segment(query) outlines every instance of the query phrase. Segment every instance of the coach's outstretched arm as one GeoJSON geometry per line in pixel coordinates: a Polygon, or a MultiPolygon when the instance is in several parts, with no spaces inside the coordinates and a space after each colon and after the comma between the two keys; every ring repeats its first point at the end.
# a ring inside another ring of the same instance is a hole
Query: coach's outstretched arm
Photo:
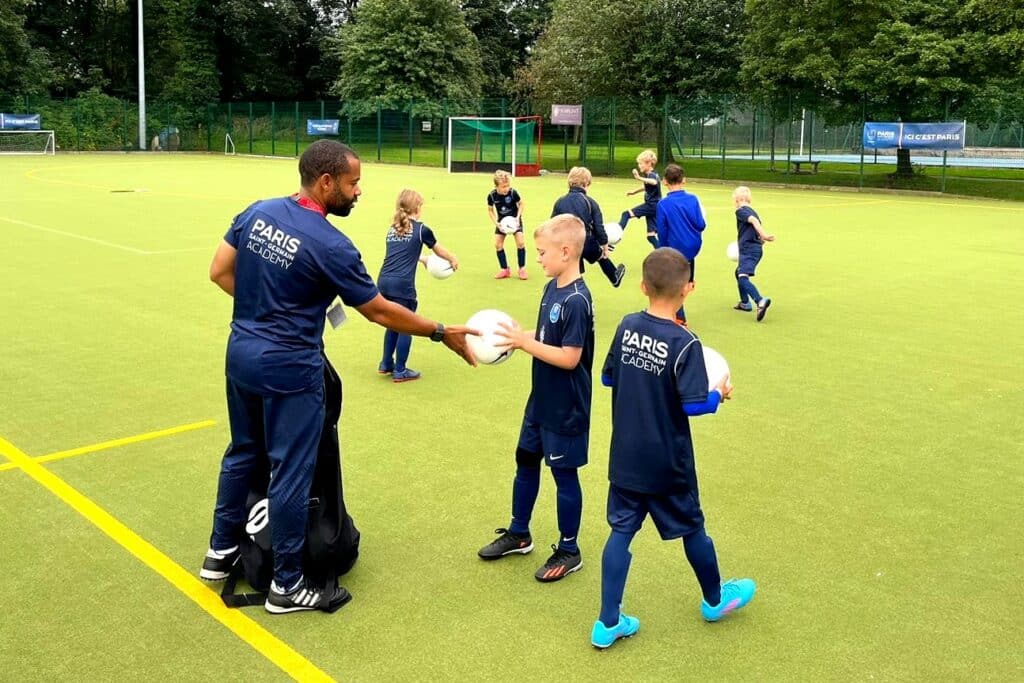
{"type": "Polygon", "coordinates": [[[429,320],[400,305],[393,303],[379,294],[375,298],[356,308],[366,319],[393,331],[403,334],[428,337],[435,341],[441,341],[473,367],[478,364],[469,349],[466,339],[467,334],[480,335],[479,331],[461,325],[447,326],[429,320]]]}

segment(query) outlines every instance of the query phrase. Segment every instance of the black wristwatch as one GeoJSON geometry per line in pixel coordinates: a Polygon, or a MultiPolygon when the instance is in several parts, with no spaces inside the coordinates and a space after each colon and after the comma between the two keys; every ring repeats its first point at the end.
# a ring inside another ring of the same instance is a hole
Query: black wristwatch
{"type": "Polygon", "coordinates": [[[438,322],[435,331],[430,335],[430,339],[434,342],[439,342],[443,341],[445,332],[445,327],[442,323],[438,322]]]}

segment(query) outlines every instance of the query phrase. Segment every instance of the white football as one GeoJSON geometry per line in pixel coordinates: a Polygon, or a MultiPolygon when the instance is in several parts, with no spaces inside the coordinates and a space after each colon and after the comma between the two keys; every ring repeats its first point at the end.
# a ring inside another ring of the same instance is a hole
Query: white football
{"type": "Polygon", "coordinates": [[[455,272],[450,262],[443,258],[435,254],[431,254],[427,257],[426,266],[427,271],[434,277],[438,279],[445,279],[452,276],[455,272]]]}
{"type": "Polygon", "coordinates": [[[518,231],[520,227],[520,222],[518,218],[514,216],[507,216],[502,218],[498,227],[499,231],[505,234],[512,234],[518,231]]]}
{"type": "Polygon", "coordinates": [[[604,223],[604,228],[608,238],[608,245],[616,245],[623,239],[623,230],[619,223],[614,222],[604,223]]]}
{"type": "MultiPolygon", "coordinates": [[[[713,389],[721,380],[724,376],[730,372],[727,362],[721,354],[710,347],[704,346],[703,350],[706,372],[708,379],[709,390],[713,389]]],[[[728,385],[731,386],[731,378],[728,385]]]]}
{"type": "Polygon", "coordinates": [[[728,259],[735,262],[738,261],[739,254],[738,245],[737,241],[733,241],[727,246],[726,253],[728,259]]]}
{"type": "Polygon", "coordinates": [[[476,313],[466,322],[466,326],[480,332],[480,336],[472,335],[466,335],[467,342],[473,355],[479,363],[491,365],[502,363],[510,357],[514,350],[510,347],[503,347],[504,338],[497,336],[500,321],[512,326],[513,322],[511,317],[505,313],[494,309],[485,309],[476,313]]]}

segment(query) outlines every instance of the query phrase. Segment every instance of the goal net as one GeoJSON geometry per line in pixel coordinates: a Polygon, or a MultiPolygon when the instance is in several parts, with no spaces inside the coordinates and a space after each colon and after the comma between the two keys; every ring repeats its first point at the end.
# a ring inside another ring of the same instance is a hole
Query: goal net
{"type": "Polygon", "coordinates": [[[449,172],[483,172],[492,173],[497,170],[507,170],[514,176],[539,176],[541,165],[541,117],[453,117],[449,119],[447,158],[449,172]]]}
{"type": "Polygon", "coordinates": [[[0,154],[15,155],[30,155],[55,154],[55,136],[53,130],[0,130],[0,154]]]}

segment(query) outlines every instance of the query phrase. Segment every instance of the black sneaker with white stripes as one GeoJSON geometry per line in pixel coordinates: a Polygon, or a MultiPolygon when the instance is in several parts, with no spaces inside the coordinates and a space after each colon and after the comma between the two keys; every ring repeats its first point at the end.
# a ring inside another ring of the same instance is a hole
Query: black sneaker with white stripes
{"type": "Polygon", "coordinates": [[[299,611],[312,610],[319,610],[332,613],[351,600],[352,596],[344,587],[329,584],[324,587],[316,587],[309,584],[306,579],[302,579],[292,591],[285,593],[273,582],[264,606],[267,611],[273,614],[282,614],[299,611]]]}
{"type": "Polygon", "coordinates": [[[203,563],[200,573],[201,578],[208,581],[217,581],[226,579],[235,565],[240,560],[240,551],[238,545],[236,547],[226,552],[222,553],[217,552],[212,549],[208,550],[203,563]]]}

